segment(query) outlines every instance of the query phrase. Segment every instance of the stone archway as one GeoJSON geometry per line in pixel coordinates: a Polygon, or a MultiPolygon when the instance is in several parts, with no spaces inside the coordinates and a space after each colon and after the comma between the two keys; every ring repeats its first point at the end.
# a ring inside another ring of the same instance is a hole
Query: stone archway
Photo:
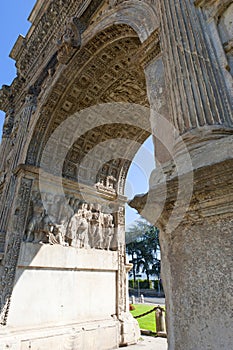
{"type": "MultiPolygon", "coordinates": [[[[43,341],[47,345],[48,332],[44,328],[46,323],[54,324],[50,336],[54,347],[61,341],[65,347],[71,340],[69,323],[74,323],[74,343],[82,342],[84,348],[90,348],[88,337],[98,342],[98,348],[106,348],[135,342],[138,337],[138,326],[130,316],[128,309],[126,276],[128,267],[125,261],[124,222],[124,207],[126,200],[123,194],[126,176],[133,157],[140,146],[150,134],[150,113],[145,76],[141,63],[145,56],[141,53],[142,45],[136,32],[129,25],[121,23],[108,26],[104,25],[102,32],[97,26],[95,35],[90,35],[78,50],[61,46],[58,52],[55,67],[49,68],[49,72],[36,88],[29,90],[33,94],[37,88],[37,108],[33,110],[34,98],[28,97],[26,101],[30,126],[28,135],[24,137],[20,158],[17,178],[19,191],[13,203],[12,211],[15,217],[25,217],[22,221],[21,238],[15,250],[16,261],[7,261],[9,253],[12,249],[12,241],[7,243],[5,258],[7,264],[11,265],[15,272],[15,276],[10,285],[3,289],[2,307],[2,322],[8,328],[23,326],[32,346],[43,346],[43,341]],[[83,244],[75,241],[71,234],[61,238],[64,219],[67,233],[71,224],[75,219],[76,212],[82,215],[89,215],[87,240],[83,244]],[[30,311],[26,320],[22,321],[19,317],[28,300],[32,300],[30,311]],[[21,211],[20,199],[23,183],[27,185],[26,191],[28,196],[22,199],[25,205],[23,215],[21,211]],[[38,297],[35,304],[32,299],[41,284],[46,291],[46,297],[38,297]],[[57,283],[63,295],[55,297],[55,290],[49,285],[52,280],[55,287],[57,283]],[[98,216],[101,225],[94,234],[94,217],[98,216]],[[23,292],[30,280],[36,280],[23,297],[23,292]],[[50,314],[46,312],[47,307],[43,303],[44,298],[50,301],[50,314]],[[80,301],[69,306],[69,300],[74,300],[76,293],[80,301]],[[32,326],[36,328],[35,339],[28,329],[32,326]],[[61,231],[59,235],[51,231],[51,227],[61,231]],[[59,323],[64,325],[64,331],[59,331],[59,323]],[[86,292],[89,296],[88,301],[84,301],[86,292]],[[110,217],[110,226],[104,223],[110,217]],[[92,327],[91,333],[86,331],[88,327],[92,327]],[[74,280],[78,282],[71,287],[74,280]],[[100,283],[97,288],[97,277],[100,283]],[[70,270],[74,270],[71,278],[70,270]]],[[[20,334],[17,341],[24,343],[24,336],[20,334]]],[[[72,20],[65,24],[65,29],[73,24],[72,20]]]]}
{"type": "Polygon", "coordinates": [[[18,76],[10,87],[4,86],[1,92],[1,108],[6,111],[3,141],[1,147],[1,219],[0,223],[1,281],[1,323],[4,327],[4,345],[14,345],[16,349],[61,344],[64,348],[93,347],[91,342],[95,338],[98,349],[111,348],[110,344],[103,343],[103,334],[116,345],[135,341],[137,331],[126,312],[127,304],[125,281],[126,271],[124,249],[124,204],[126,199],[122,196],[125,178],[132,155],[152,131],[158,168],[151,176],[149,193],[134,199],[130,204],[161,229],[162,260],[166,271],[163,277],[167,301],[168,349],[230,348],[232,343],[231,322],[228,306],[231,302],[230,283],[232,216],[232,124],[231,87],[232,77],[229,71],[230,41],[226,45],[221,42],[221,23],[216,19],[229,5],[230,1],[175,1],[132,0],[108,1],[63,1],[38,2],[30,17],[33,25],[26,38],[19,37],[11,53],[16,62],[18,76]],[[86,203],[94,207],[94,217],[108,215],[110,206],[105,204],[111,202],[114,214],[111,223],[116,240],[110,250],[99,243],[90,250],[62,245],[63,241],[59,235],[55,237],[50,230],[59,215],[74,217],[72,210],[79,210],[86,215],[86,203]],[[46,304],[37,309],[32,290],[43,274],[45,285],[53,281],[52,288],[45,289],[46,300],[50,301],[50,315],[46,304]],[[48,232],[49,244],[39,245],[31,239],[30,227],[35,231],[34,217],[44,219],[43,232],[48,232]],[[92,311],[81,304],[71,309],[70,299],[76,299],[71,291],[79,291],[79,299],[85,299],[87,289],[92,311]],[[120,145],[111,139],[121,140],[125,153],[103,157],[105,141],[113,149],[120,145]],[[97,310],[92,286],[86,274],[93,277],[94,287],[106,307],[97,310]],[[11,326],[29,328],[28,322],[35,327],[34,333],[17,333],[16,339],[11,326]],[[32,307],[23,323],[20,317],[30,295],[32,307]],[[75,288],[71,288],[70,271],[83,278],[75,288]],[[53,300],[60,278],[63,282],[62,295],[53,300]],[[72,120],[64,130],[53,139],[54,133],[68,120],[72,120]],[[45,330],[46,321],[53,325],[54,319],[62,323],[45,330]],[[78,321],[80,316],[83,320],[70,329],[70,323],[78,321]],[[114,102],[121,106],[120,112],[113,109],[114,102]],[[91,118],[86,118],[82,110],[88,111],[91,118]],[[97,118],[103,119],[100,124],[94,124],[97,118]],[[87,338],[87,332],[92,332],[91,341],[87,338]],[[104,283],[98,286],[98,275],[104,283]],[[150,106],[150,119],[145,111],[150,106]],[[47,215],[41,210],[43,201],[47,215]],[[114,110],[114,120],[108,118],[114,110]],[[128,105],[137,106],[137,112],[128,105]],[[64,210],[59,212],[57,202],[64,210]],[[84,196],[84,207],[80,207],[84,196]],[[28,293],[24,296],[25,285],[28,293]]]}

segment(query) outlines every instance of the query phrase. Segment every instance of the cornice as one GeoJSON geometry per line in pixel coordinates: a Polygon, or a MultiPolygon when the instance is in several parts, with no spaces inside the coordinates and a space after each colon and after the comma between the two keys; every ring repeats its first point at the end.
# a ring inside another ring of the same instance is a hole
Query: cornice
{"type": "MultiPolygon", "coordinates": [[[[80,40],[82,34],[86,29],[92,20],[96,13],[101,12],[102,6],[106,3],[107,12],[117,10],[122,3],[128,3],[128,0],[109,1],[105,0],[47,0],[49,1],[38,0],[29,17],[29,21],[33,24],[25,37],[20,35],[10,53],[10,57],[16,60],[17,76],[12,83],[10,88],[14,101],[16,107],[18,111],[21,109],[25,96],[29,88],[33,86],[38,92],[48,76],[52,76],[58,68],[59,63],[66,64],[80,47],[81,41],[77,40],[76,44],[72,46],[68,56],[61,59],[58,58],[63,56],[61,51],[64,47],[59,46],[59,39],[64,37],[64,31],[71,18],[75,18],[76,23],[78,23],[77,28],[79,32],[80,40]]],[[[150,58],[159,53],[159,44],[154,46],[150,43],[146,43],[150,58]]],[[[0,108],[6,110],[6,104],[2,95],[0,103],[0,108]]],[[[148,62],[142,62],[144,66],[148,62]]],[[[145,0],[149,3],[151,1],[145,0]]]]}
{"type": "MultiPolygon", "coordinates": [[[[64,189],[71,192],[73,191],[77,192],[82,193],[91,197],[96,197],[100,200],[106,200],[111,202],[115,207],[124,205],[127,201],[127,197],[123,195],[117,194],[117,195],[111,192],[107,191],[100,191],[95,187],[82,183],[65,178],[62,178],[62,184],[64,189]]],[[[41,168],[29,165],[21,164],[14,170],[14,175],[20,178],[24,177],[35,181],[39,181],[44,184],[49,184],[49,187],[54,186],[60,186],[61,182],[61,178],[60,177],[45,171],[41,171],[41,168]]]]}
{"type": "Polygon", "coordinates": [[[52,0],[46,0],[48,1],[41,0],[37,0],[37,1],[34,6],[28,18],[28,21],[32,23],[34,25],[36,25],[39,21],[43,15],[46,11],[52,0]]]}
{"type": "Polygon", "coordinates": [[[25,95],[30,87],[35,85],[38,90],[51,69],[51,64],[53,67],[57,64],[56,55],[59,49],[57,42],[62,33],[66,24],[67,20],[73,17],[78,18],[84,17],[83,20],[88,21],[95,10],[103,1],[79,0],[80,1],[71,0],[50,0],[46,1],[42,0],[38,0],[29,16],[29,20],[32,24],[26,36],[19,36],[10,53],[10,57],[16,61],[17,72],[17,76],[9,87],[4,86],[0,93],[0,109],[4,111],[8,110],[8,99],[6,96],[6,90],[11,94],[18,109],[20,109],[25,95]]]}

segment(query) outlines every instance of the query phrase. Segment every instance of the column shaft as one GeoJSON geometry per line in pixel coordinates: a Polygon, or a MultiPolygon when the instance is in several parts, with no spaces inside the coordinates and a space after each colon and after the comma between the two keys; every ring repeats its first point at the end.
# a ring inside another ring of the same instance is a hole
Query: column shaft
{"type": "Polygon", "coordinates": [[[233,122],[229,99],[221,72],[211,59],[209,43],[207,43],[201,26],[199,15],[193,4],[187,0],[163,0],[161,3],[161,43],[164,56],[167,83],[170,93],[172,111],[174,124],[181,134],[185,133],[189,130],[207,125],[222,125],[225,127],[233,127],[233,122]]]}

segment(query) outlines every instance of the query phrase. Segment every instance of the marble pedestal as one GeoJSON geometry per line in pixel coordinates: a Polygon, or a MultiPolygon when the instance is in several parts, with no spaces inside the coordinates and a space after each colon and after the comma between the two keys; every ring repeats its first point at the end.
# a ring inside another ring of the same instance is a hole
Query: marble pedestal
{"type": "MultiPolygon", "coordinates": [[[[95,249],[79,249],[57,245],[22,243],[18,261],[14,286],[8,316],[7,325],[0,329],[1,338],[0,345],[1,350],[9,348],[16,350],[24,350],[29,349],[40,350],[54,349],[58,350],[72,349],[76,350],[80,349],[116,349],[122,341],[136,342],[136,333],[127,334],[128,323],[118,315],[117,304],[117,297],[118,251],[106,251],[95,249]]],[[[131,320],[131,328],[135,327],[134,320],[131,320]]]]}

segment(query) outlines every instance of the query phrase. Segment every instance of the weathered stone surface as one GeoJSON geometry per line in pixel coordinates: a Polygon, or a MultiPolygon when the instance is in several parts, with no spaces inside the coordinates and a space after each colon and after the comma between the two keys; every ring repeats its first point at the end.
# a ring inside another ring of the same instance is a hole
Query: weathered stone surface
{"type": "Polygon", "coordinates": [[[232,349],[229,306],[233,302],[230,295],[232,236],[232,133],[233,129],[232,98],[232,5],[230,0],[188,1],[157,0],[80,1],[46,1],[38,0],[29,18],[32,25],[25,38],[19,37],[10,54],[16,62],[17,76],[10,86],[3,86],[0,92],[0,107],[6,114],[0,157],[0,278],[1,348],[24,349],[113,349],[119,345],[135,343],[140,334],[137,325],[128,314],[127,279],[124,233],[125,181],[130,164],[141,144],[152,134],[155,147],[156,169],[151,176],[149,193],[134,199],[131,204],[153,223],[160,226],[163,264],[163,274],[167,304],[167,330],[170,350],[217,349],[232,349]]]}
{"type": "Polygon", "coordinates": [[[162,253],[162,278],[166,296],[167,320],[169,348],[174,349],[194,348],[209,349],[230,348],[233,341],[231,329],[232,315],[229,311],[229,307],[232,303],[232,268],[231,264],[233,245],[233,181],[232,176],[233,162],[231,153],[233,138],[230,136],[204,144],[199,148],[190,151],[192,166],[189,170],[182,160],[182,153],[176,160],[181,166],[181,173],[172,171],[164,181],[155,171],[151,178],[151,189],[147,195],[136,197],[129,203],[151,222],[156,218],[156,223],[161,229],[160,238],[162,253]],[[188,188],[192,185],[190,181],[190,172],[193,173],[193,189],[189,198],[188,188]],[[165,201],[159,202],[164,197],[164,186],[167,190],[165,201]]]}

